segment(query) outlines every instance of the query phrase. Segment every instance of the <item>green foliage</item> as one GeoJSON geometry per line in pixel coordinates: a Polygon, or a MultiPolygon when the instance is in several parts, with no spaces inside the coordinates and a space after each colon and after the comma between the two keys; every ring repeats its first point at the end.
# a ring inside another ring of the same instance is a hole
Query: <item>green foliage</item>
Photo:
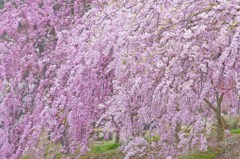
{"type": "Polygon", "coordinates": [[[87,154],[81,157],[81,159],[90,159],[88,158],[95,159],[123,159],[124,157],[123,153],[116,150],[120,145],[120,144],[113,141],[105,141],[97,144],[95,144],[91,147],[91,151],[87,154]]]}
{"type": "Polygon", "coordinates": [[[240,134],[240,129],[234,129],[230,130],[231,133],[234,134],[240,134]]]}
{"type": "Polygon", "coordinates": [[[196,152],[189,155],[187,155],[180,159],[212,159],[216,157],[216,154],[214,152],[210,152],[208,151],[206,152],[196,152]]]}
{"type": "Polygon", "coordinates": [[[107,141],[105,142],[104,142],[100,144],[93,145],[91,149],[91,152],[96,153],[100,153],[115,149],[116,149],[118,148],[120,144],[112,141],[107,141]]]}
{"type": "Polygon", "coordinates": [[[110,150],[105,152],[99,153],[89,153],[81,157],[80,159],[122,159],[124,158],[124,154],[121,152],[115,149],[116,150],[110,150]]]}
{"type": "Polygon", "coordinates": [[[56,156],[56,159],[62,159],[63,158],[62,153],[58,153],[56,156]]]}
{"type": "MultiPolygon", "coordinates": [[[[120,144],[113,141],[105,141],[95,144],[91,147],[91,151],[87,154],[81,157],[81,159],[90,159],[88,158],[95,159],[99,159],[99,158],[103,159],[107,159],[114,158],[119,159],[123,158],[123,153],[116,151],[116,150],[120,145],[120,144]]],[[[50,154],[49,153],[51,148],[50,146],[55,147],[52,145],[47,146],[49,147],[46,147],[45,157],[48,159],[50,154]]],[[[56,152],[55,159],[61,159],[65,156],[61,153],[57,153],[56,152]]],[[[20,159],[32,159],[28,156],[24,156],[20,159]]],[[[74,154],[74,155],[70,157],[72,157],[73,157],[77,154],[74,154]]],[[[68,155],[69,158],[70,156],[68,155]]],[[[51,153],[53,153],[52,151],[51,153]]]]}
{"type": "Polygon", "coordinates": [[[21,157],[21,159],[30,159],[30,157],[28,156],[25,156],[21,157]]]}
{"type": "Polygon", "coordinates": [[[104,141],[104,137],[102,136],[100,136],[98,140],[99,141],[104,141]]]}
{"type": "Polygon", "coordinates": [[[206,152],[202,152],[198,151],[188,154],[180,158],[181,159],[214,159],[219,154],[224,151],[223,150],[222,148],[214,149],[209,148],[206,152]]]}
{"type": "Polygon", "coordinates": [[[146,138],[147,142],[156,142],[160,140],[160,136],[151,136],[146,138]]]}
{"type": "Polygon", "coordinates": [[[154,142],[156,142],[160,140],[160,136],[158,134],[150,132],[151,131],[147,131],[144,135],[144,139],[149,143],[154,142]]]}

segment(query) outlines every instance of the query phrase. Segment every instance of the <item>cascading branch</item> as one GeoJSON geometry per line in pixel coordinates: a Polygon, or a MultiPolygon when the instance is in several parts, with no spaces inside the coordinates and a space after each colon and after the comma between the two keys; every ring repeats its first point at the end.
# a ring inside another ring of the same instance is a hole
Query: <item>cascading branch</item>
{"type": "Polygon", "coordinates": [[[187,151],[193,147],[197,147],[201,150],[206,150],[207,146],[207,142],[206,137],[210,131],[209,123],[216,119],[218,132],[217,137],[219,141],[223,138],[224,122],[221,116],[222,111],[230,113],[237,113],[239,109],[239,6],[239,1],[191,1],[169,1],[161,2],[151,1],[115,3],[108,5],[108,9],[107,15],[110,15],[111,23],[107,20],[101,24],[106,29],[102,29],[102,34],[108,31],[105,35],[109,35],[108,38],[117,37],[113,46],[115,55],[111,66],[115,69],[115,77],[113,81],[113,88],[114,94],[110,100],[111,105],[104,117],[108,119],[113,119],[112,123],[120,133],[121,140],[129,144],[128,150],[124,150],[128,156],[140,155],[139,151],[144,155],[150,156],[154,154],[161,156],[176,156],[187,151]],[[155,149],[147,154],[148,149],[143,150],[141,146],[138,152],[136,148],[130,148],[133,145],[139,145],[138,141],[144,145],[144,143],[141,138],[142,132],[146,124],[150,125],[150,129],[161,137],[160,141],[154,145],[155,149]],[[191,134],[184,133],[183,127],[191,129],[191,134]]]}
{"type": "MultiPolygon", "coordinates": [[[[45,113],[53,114],[55,108],[48,109],[49,105],[53,107],[52,101],[53,95],[49,93],[58,77],[57,70],[64,61],[64,56],[69,52],[64,52],[54,53],[58,44],[59,33],[63,30],[69,30],[75,24],[81,23],[81,17],[91,8],[90,1],[68,1],[62,0],[56,1],[42,0],[30,1],[26,0],[12,1],[8,1],[2,0],[0,10],[0,64],[0,114],[0,158],[19,158],[30,148],[32,152],[37,152],[38,157],[44,158],[44,151],[39,151],[38,145],[41,141],[39,136],[47,131],[50,141],[59,137],[54,134],[65,136],[58,130],[63,128],[58,128],[59,123],[53,123],[60,118],[58,115],[52,117],[56,120],[52,120],[45,113]],[[56,125],[53,131],[51,125],[56,125]]],[[[63,137],[60,142],[66,142],[63,137]]],[[[59,115],[62,110],[59,110],[59,115]]]]}
{"type": "Polygon", "coordinates": [[[18,158],[29,151],[43,157],[44,153],[38,149],[42,134],[47,134],[48,140],[62,146],[64,154],[75,153],[80,147],[82,154],[88,150],[88,142],[95,122],[107,119],[119,134],[127,158],[137,155],[147,158],[162,157],[173,158],[186,152],[195,147],[205,151],[207,147],[206,137],[210,130],[207,123],[216,120],[218,141],[222,139],[225,125],[221,112],[240,113],[240,55],[239,51],[240,25],[240,1],[214,0],[171,0],[158,1],[154,0],[94,1],[75,0],[71,1],[60,0],[60,1],[43,0],[41,1],[4,1],[0,5],[1,18],[0,23],[0,80],[0,158],[18,158]],[[146,125],[150,127],[149,131],[161,137],[158,142],[148,143],[143,137],[143,131],[146,125]],[[190,127],[191,133],[187,134],[181,129],[190,127]]]}

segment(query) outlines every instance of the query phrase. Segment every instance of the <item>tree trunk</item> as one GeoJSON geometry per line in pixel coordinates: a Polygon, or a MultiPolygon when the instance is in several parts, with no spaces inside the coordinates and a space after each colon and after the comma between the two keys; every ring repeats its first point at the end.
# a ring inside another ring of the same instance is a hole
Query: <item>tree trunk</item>
{"type": "Polygon", "coordinates": [[[209,107],[215,112],[215,114],[217,121],[217,140],[219,141],[223,140],[224,136],[224,129],[226,128],[226,124],[224,119],[221,115],[221,106],[224,94],[221,94],[219,98],[219,93],[216,93],[216,96],[217,106],[215,106],[211,103],[210,102],[208,99],[204,98],[204,100],[209,107]]]}
{"type": "Polygon", "coordinates": [[[60,139],[61,144],[66,150],[67,151],[63,153],[68,154],[70,152],[68,139],[67,136],[67,128],[65,127],[62,137],[60,139]]]}
{"type": "Polygon", "coordinates": [[[115,142],[118,143],[119,143],[120,139],[120,135],[119,130],[116,131],[116,135],[115,142]]]}
{"type": "Polygon", "coordinates": [[[225,128],[224,120],[221,115],[221,107],[223,96],[223,94],[219,97],[218,93],[217,96],[217,109],[216,113],[217,123],[217,139],[218,141],[222,141],[224,137],[224,126],[225,128]]]}
{"type": "Polygon", "coordinates": [[[224,136],[224,125],[221,115],[222,114],[218,112],[216,115],[217,121],[217,139],[218,141],[222,141],[224,136]]]}

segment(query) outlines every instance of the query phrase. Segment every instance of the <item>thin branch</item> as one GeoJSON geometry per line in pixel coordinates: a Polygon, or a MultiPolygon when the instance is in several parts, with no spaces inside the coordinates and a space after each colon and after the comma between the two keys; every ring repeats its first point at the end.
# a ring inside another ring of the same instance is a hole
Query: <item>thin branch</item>
{"type": "Polygon", "coordinates": [[[222,103],[223,98],[224,94],[223,92],[220,97],[220,103],[222,103]]]}
{"type": "Polygon", "coordinates": [[[214,104],[211,104],[205,97],[204,100],[211,109],[212,109],[216,114],[217,110],[213,105],[214,104]]]}

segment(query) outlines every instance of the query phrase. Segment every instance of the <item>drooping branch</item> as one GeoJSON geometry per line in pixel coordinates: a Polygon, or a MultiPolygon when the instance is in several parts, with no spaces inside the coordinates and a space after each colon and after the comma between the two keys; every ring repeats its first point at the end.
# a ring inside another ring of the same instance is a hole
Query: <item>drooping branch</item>
{"type": "Polygon", "coordinates": [[[210,107],[216,114],[217,110],[213,105],[213,104],[209,102],[209,99],[208,101],[205,97],[204,100],[209,107],[210,107]]]}

